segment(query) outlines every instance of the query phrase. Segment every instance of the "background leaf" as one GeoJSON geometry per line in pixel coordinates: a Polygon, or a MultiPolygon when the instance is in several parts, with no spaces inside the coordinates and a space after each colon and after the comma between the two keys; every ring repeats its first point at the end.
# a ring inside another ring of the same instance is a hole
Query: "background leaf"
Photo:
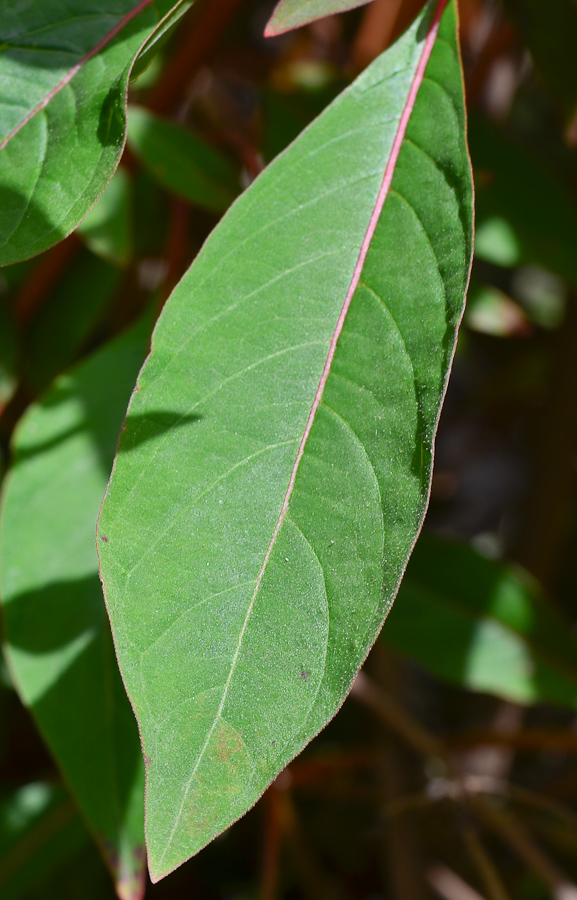
{"type": "Polygon", "coordinates": [[[161,878],[246,811],[286,764],[338,710],[389,609],[427,506],[435,429],[462,310],[471,254],[471,187],[454,7],[448,9],[411,117],[412,106],[433,41],[432,7],[253,183],[227,214],[168,303],[156,329],[152,353],[139,379],[99,524],[101,566],[121,667],[140,725],[147,762],[147,840],[152,878],[161,878]]]}
{"type": "Polygon", "coordinates": [[[127,266],[132,256],[133,247],[132,196],[129,174],[123,169],[118,168],[110,182],[94,206],[80,224],[78,232],[87,247],[102,258],[120,266],[127,266]]]}
{"type": "Polygon", "coordinates": [[[143,770],[136,726],[119,676],[99,584],[94,539],[95,521],[130,390],[143,357],[146,340],[145,328],[141,328],[110,345],[68,375],[61,377],[40,404],[32,406],[21,421],[14,442],[14,462],[5,482],[2,511],[1,584],[6,630],[6,654],[13,680],[22,700],[31,710],[115,876],[120,898],[139,898],[143,891],[143,770]]]}
{"type": "Polygon", "coordinates": [[[76,227],[108,183],[119,161],[124,145],[126,91],[132,63],[140,48],[169,13],[177,7],[182,13],[192,4],[186,0],[160,0],[137,4],[130,0],[103,0],[87,16],[83,0],[72,0],[63,16],[61,5],[32,2],[24,7],[11,0],[0,9],[0,38],[4,45],[0,65],[0,84],[5,102],[0,105],[0,202],[3,212],[0,228],[0,264],[4,265],[36,254],[58,242],[76,227]]]}
{"type": "Polygon", "coordinates": [[[195,205],[217,213],[225,211],[239,193],[239,179],[232,166],[224,156],[196,135],[176,123],[160,118],[139,107],[131,106],[129,110],[128,129],[128,140],[130,148],[146,167],[162,185],[172,192],[195,205]]]}
{"type": "Polygon", "coordinates": [[[417,544],[383,635],[386,642],[417,660],[439,676],[473,690],[488,692],[519,703],[549,702],[575,709],[577,704],[577,643],[567,623],[550,608],[539,593],[535,582],[522,570],[506,567],[483,557],[469,546],[422,536],[417,544]]]}
{"type": "Polygon", "coordinates": [[[275,9],[272,16],[267,25],[265,32],[265,36],[273,36],[302,26],[322,17],[346,11],[366,4],[371,0],[280,0],[275,9]]]}

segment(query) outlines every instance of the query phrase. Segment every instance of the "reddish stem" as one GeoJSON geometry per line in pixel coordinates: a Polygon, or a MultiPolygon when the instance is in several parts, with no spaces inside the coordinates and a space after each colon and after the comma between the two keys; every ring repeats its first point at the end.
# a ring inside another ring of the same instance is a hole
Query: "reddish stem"
{"type": "Polygon", "coordinates": [[[216,3],[212,0],[199,0],[189,20],[189,26],[168,65],[161,80],[151,92],[147,100],[147,107],[154,112],[163,113],[172,111],[182,97],[190,83],[191,77],[214,53],[221,35],[243,0],[220,0],[216,3]]]}
{"type": "Polygon", "coordinates": [[[25,327],[33,318],[44,302],[53,286],[57,283],[66,268],[79,251],[81,244],[77,236],[73,233],[67,238],[56,245],[43,256],[16,297],[14,305],[14,311],[15,319],[21,327],[25,327]]]}

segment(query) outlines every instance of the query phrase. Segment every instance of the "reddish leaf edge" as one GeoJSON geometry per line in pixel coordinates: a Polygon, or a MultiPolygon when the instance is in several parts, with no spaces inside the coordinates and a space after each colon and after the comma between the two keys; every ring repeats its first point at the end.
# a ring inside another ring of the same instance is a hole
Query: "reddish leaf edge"
{"type": "MultiPolygon", "coordinates": [[[[327,17],[331,13],[324,13],[320,15],[313,16],[298,25],[275,25],[274,21],[285,0],[279,0],[264,30],[264,36],[268,38],[279,36],[289,32],[298,28],[327,17]]],[[[339,12],[345,12],[349,10],[354,9],[372,2],[372,0],[350,0],[346,9],[339,10],[339,12]]]]}
{"type": "Polygon", "coordinates": [[[128,13],[89,51],[70,69],[57,85],[52,88],[34,109],[30,111],[27,115],[0,143],[0,152],[15,135],[36,115],[47,106],[54,96],[66,86],[83,67],[86,63],[96,55],[135,17],[147,7],[153,4],[155,0],[140,0],[139,4],[128,13]]]}
{"type": "MultiPolygon", "coordinates": [[[[359,281],[365,259],[381,212],[383,208],[389,191],[404,138],[435,42],[437,38],[442,16],[451,0],[439,0],[430,22],[422,53],[393,144],[393,149],[386,167],[378,197],[366,232],[346,298],[337,325],[342,330],[354,291],[351,289],[356,275],[356,286],[359,281]]],[[[119,664],[120,672],[126,692],[134,711],[140,736],[145,768],[145,832],[146,846],[148,852],[147,826],[148,774],[149,763],[145,753],[141,727],[122,669],[119,664]]],[[[216,838],[212,838],[200,848],[176,865],[166,871],[156,872],[152,870],[150,857],[147,851],[148,874],[152,883],[156,884],[179,868],[199,853],[216,838]]],[[[99,540],[100,536],[99,531],[100,514],[99,514],[96,531],[96,544],[99,561],[99,570],[105,604],[110,618],[113,641],[118,658],[115,631],[112,622],[100,558],[99,540]]],[[[419,537],[423,524],[425,512],[424,512],[405,564],[399,576],[398,582],[393,593],[393,599],[395,598],[405,573],[408,562],[419,537]]],[[[448,367],[436,424],[438,425],[456,349],[456,340],[448,367]]],[[[310,738],[309,743],[334,719],[346,701],[355,679],[353,679],[346,695],[325,724],[310,738]]],[[[227,825],[221,833],[225,831],[246,815],[256,804],[270,786],[269,784],[248,808],[227,825]]],[[[325,377],[326,363],[315,395],[316,409],[322,400],[321,382],[324,376],[325,384],[330,370],[330,365],[325,377]]],[[[117,455],[113,465],[107,488],[101,504],[101,513],[116,469],[117,455]]],[[[383,627],[382,623],[371,645],[368,649],[359,669],[363,666],[383,627]]],[[[466,296],[470,281],[473,259],[472,249],[464,294],[466,296]]],[[[154,336],[153,334],[150,350],[141,370],[145,368],[154,350],[154,336]]],[[[429,478],[429,483],[424,511],[428,508],[432,478],[429,478]]],[[[296,464],[287,493],[292,490],[296,476],[296,464]]],[[[334,341],[333,357],[339,335],[331,341],[331,349],[334,341]]],[[[474,202],[474,187],[472,179],[472,167],[470,163],[471,174],[472,196],[474,202]]],[[[283,501],[284,516],[286,514],[285,501],[287,505],[291,495],[283,501]]],[[[458,10],[456,10],[457,26],[457,35],[459,31],[459,21],[458,10]]],[[[457,330],[464,315],[464,307],[457,325],[457,330]]],[[[301,458],[305,445],[301,443],[299,450],[301,458]]],[[[139,377],[134,391],[140,390],[139,377]]],[[[307,425],[309,434],[312,427],[312,420],[307,425]]],[[[460,44],[458,40],[458,51],[461,58],[460,44]]],[[[434,460],[434,446],[431,470],[434,460]]],[[[300,755],[301,749],[293,758],[300,755]]],[[[288,761],[285,768],[289,765],[292,760],[288,761]]],[[[275,527],[275,534],[279,532],[275,527]]],[[[130,410],[129,406],[127,418],[130,410]]]]}

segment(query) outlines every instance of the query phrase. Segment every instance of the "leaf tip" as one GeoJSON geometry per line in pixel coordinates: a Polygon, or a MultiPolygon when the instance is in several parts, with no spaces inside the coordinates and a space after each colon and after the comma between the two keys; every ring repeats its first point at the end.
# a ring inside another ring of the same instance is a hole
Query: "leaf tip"
{"type": "Polygon", "coordinates": [[[269,20],[268,21],[264,30],[264,37],[269,38],[275,37],[280,35],[289,29],[283,26],[278,17],[279,7],[282,4],[277,4],[269,20]]]}
{"type": "Polygon", "coordinates": [[[145,849],[143,845],[133,847],[128,857],[123,859],[117,849],[112,849],[107,841],[103,841],[104,853],[107,864],[113,878],[116,896],[120,900],[144,900],[146,885],[145,849]]]}
{"type": "Polygon", "coordinates": [[[156,865],[156,863],[151,859],[150,850],[149,848],[148,857],[148,872],[150,880],[153,884],[157,884],[164,878],[171,873],[171,869],[166,870],[166,869],[156,865]]]}

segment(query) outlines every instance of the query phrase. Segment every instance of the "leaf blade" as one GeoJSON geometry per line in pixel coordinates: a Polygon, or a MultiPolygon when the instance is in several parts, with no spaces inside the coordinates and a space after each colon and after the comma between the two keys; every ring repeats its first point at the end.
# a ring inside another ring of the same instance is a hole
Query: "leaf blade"
{"type": "MultiPolygon", "coordinates": [[[[38,103],[36,95],[26,104],[28,83],[35,84],[37,59],[28,59],[28,78],[15,78],[16,89],[24,94],[24,113],[18,125],[5,135],[0,155],[0,200],[4,213],[0,229],[0,265],[7,265],[37,254],[61,240],[75,228],[103,191],[117,166],[124,146],[126,126],[126,94],[132,65],[140,50],[175,11],[185,12],[192,0],[161,0],[136,4],[123,0],[103,0],[104,8],[124,12],[120,27],[111,29],[104,43],[96,43],[89,26],[82,33],[74,64],[63,73],[49,68],[48,82],[44,84],[40,65],[38,81],[45,92],[38,103]]],[[[23,36],[38,10],[53,24],[53,41],[64,40],[58,29],[58,9],[32,3],[24,19],[23,36]]],[[[0,35],[9,35],[10,6],[0,21],[0,35]]],[[[5,53],[2,60],[4,65],[11,65],[10,53],[5,53]]],[[[83,4],[77,0],[72,7],[82,10],[83,4]]],[[[70,19],[59,25],[65,31],[70,19]]],[[[10,80],[4,71],[2,83],[10,80]]]]}
{"type": "Polygon", "coordinates": [[[433,437],[462,308],[471,255],[470,169],[464,141],[464,114],[454,8],[450,5],[430,66],[424,104],[414,86],[433,44],[442,4],[419,21],[274,162],[229,211],[170,300],[157,325],[152,352],[139,380],[99,523],[101,568],[121,667],[139,721],[147,759],[147,837],[151,877],[157,881],[246,811],[280,770],[335,715],[388,610],[422,520],[428,496],[433,437]],[[147,412],[160,402],[179,412],[178,428],[144,442],[147,412]],[[439,201],[429,214],[418,200],[432,183],[439,201]],[[418,289],[416,259],[426,259],[427,277],[418,289]],[[431,331],[416,334],[411,323],[420,316],[431,331]],[[416,147],[423,139],[436,157],[430,161],[416,147]],[[393,180],[382,217],[383,185],[393,180]],[[397,166],[388,167],[394,149],[400,153],[397,166]],[[430,233],[443,260],[435,259],[430,233]]]}
{"type": "Polygon", "coordinates": [[[131,0],[110,5],[108,9],[94,12],[88,16],[83,15],[82,4],[78,5],[76,10],[68,8],[68,18],[63,20],[59,11],[55,22],[48,21],[38,7],[32,4],[23,12],[9,3],[4,5],[0,14],[0,31],[3,37],[3,53],[0,63],[0,77],[4,88],[0,108],[0,150],[11,140],[13,136],[61,90],[94,55],[115,37],[129,21],[151,4],[152,0],[141,0],[136,4],[131,0]],[[27,95],[22,97],[20,80],[28,74],[35,53],[42,60],[46,52],[44,65],[35,60],[32,64],[37,71],[35,79],[27,78],[27,95]],[[14,93],[9,93],[12,86],[14,93]]]}

